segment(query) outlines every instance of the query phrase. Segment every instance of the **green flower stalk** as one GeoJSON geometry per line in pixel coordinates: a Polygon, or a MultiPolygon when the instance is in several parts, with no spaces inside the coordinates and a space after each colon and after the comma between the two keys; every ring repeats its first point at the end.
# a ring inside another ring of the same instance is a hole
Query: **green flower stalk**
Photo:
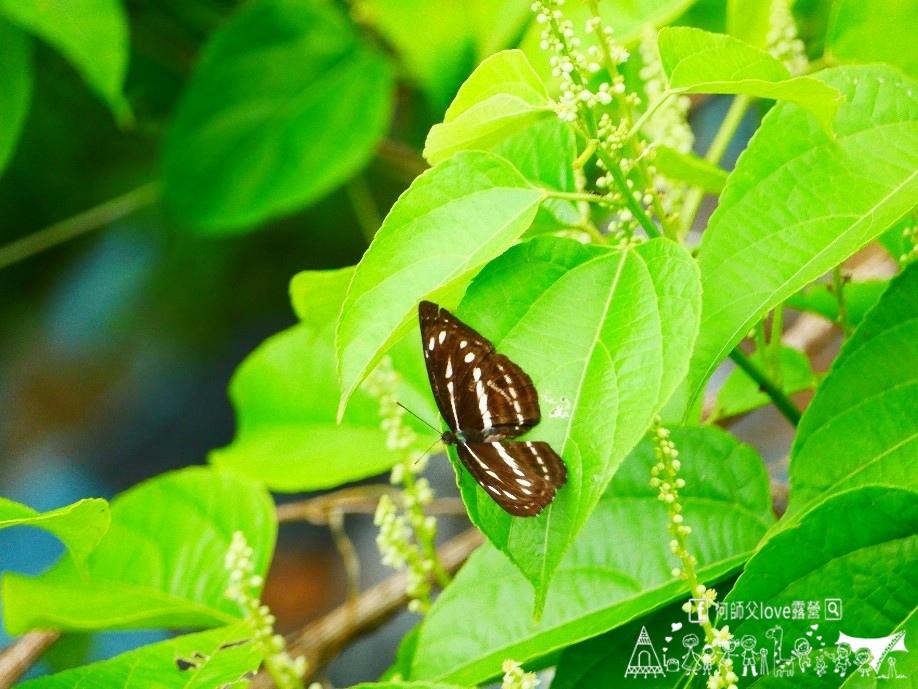
{"type": "Polygon", "coordinates": [[[226,597],[238,604],[251,624],[254,631],[254,642],[259,645],[263,655],[265,667],[279,689],[302,689],[303,685],[302,679],[307,669],[305,658],[301,656],[292,660],[286,652],[286,643],[282,636],[274,633],[275,618],[268,607],[262,604],[257,594],[264,582],[260,575],[254,574],[253,551],[247,544],[244,534],[240,531],[235,531],[225,561],[225,568],[229,573],[229,583],[225,593],[226,597]]]}
{"type": "Polygon", "coordinates": [[[378,400],[381,426],[387,433],[386,449],[401,453],[401,458],[393,467],[390,478],[391,483],[401,486],[402,492],[398,502],[388,495],[383,495],[378,504],[373,523],[380,528],[376,541],[384,565],[407,572],[406,593],[409,599],[408,608],[414,612],[425,613],[431,606],[432,585],[434,581],[443,587],[449,583],[450,577],[438,559],[435,546],[437,523],[435,517],[425,514],[425,508],[435,497],[427,479],[417,476],[426,467],[427,458],[415,432],[405,424],[405,410],[395,402],[399,377],[389,357],[384,357],[364,383],[364,389],[378,400]]]}
{"type": "Polygon", "coordinates": [[[669,517],[668,531],[673,537],[669,545],[671,552],[679,558],[682,566],[672,569],[673,576],[687,581],[693,598],[683,606],[683,610],[691,615],[696,614],[705,633],[706,642],[714,648],[714,663],[717,668],[707,682],[708,689],[734,689],[737,678],[729,658],[724,658],[723,649],[732,637],[728,626],[718,629],[713,627],[708,616],[708,611],[713,610],[717,597],[716,590],[707,588],[698,578],[696,573],[697,559],[690,552],[687,541],[692,529],[685,523],[678,492],[685,487],[685,480],[677,476],[681,466],[675,444],[670,438],[670,431],[662,426],[661,418],[657,417],[651,427],[650,431],[657,463],[651,469],[650,485],[659,490],[658,498],[667,505],[669,517]]]}

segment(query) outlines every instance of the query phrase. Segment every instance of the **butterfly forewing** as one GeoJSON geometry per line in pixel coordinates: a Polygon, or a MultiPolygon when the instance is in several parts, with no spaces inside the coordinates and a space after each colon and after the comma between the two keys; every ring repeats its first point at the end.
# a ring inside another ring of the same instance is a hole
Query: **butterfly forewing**
{"type": "Polygon", "coordinates": [[[445,442],[457,445],[458,456],[473,477],[497,504],[510,514],[517,516],[537,515],[553,499],[558,488],[567,481],[566,468],[559,456],[545,442],[509,442],[504,439],[518,437],[538,423],[540,418],[537,392],[529,376],[506,356],[496,353],[492,343],[444,309],[426,301],[419,304],[419,317],[427,371],[437,406],[451,432],[442,436],[445,442]]]}

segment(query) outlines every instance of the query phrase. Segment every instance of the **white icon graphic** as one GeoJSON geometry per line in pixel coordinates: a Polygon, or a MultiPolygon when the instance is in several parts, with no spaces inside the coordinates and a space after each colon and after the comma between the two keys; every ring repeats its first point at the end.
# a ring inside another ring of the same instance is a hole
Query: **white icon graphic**
{"type": "Polygon", "coordinates": [[[780,625],[776,625],[765,632],[766,637],[772,640],[773,644],[773,651],[772,655],[773,659],[772,664],[776,669],[780,666],[786,664],[793,659],[783,655],[783,645],[784,633],[783,629],[780,625]]]}
{"type": "MultiPolygon", "coordinates": [[[[872,658],[868,664],[880,678],[887,675],[880,675],[880,669],[888,657],[889,661],[887,665],[892,665],[893,673],[895,672],[895,658],[888,655],[893,652],[898,651],[908,652],[903,639],[907,633],[903,630],[889,636],[876,638],[867,638],[853,637],[840,632],[836,645],[841,649],[847,647],[856,654],[862,649],[866,649],[872,658]]],[[[892,677],[899,677],[894,673],[892,677]]]]}
{"type": "Polygon", "coordinates": [[[840,621],[842,618],[842,600],[835,598],[829,598],[824,600],[825,618],[828,621],[840,621]]]}
{"type": "Polygon", "coordinates": [[[645,678],[649,676],[665,676],[665,673],[645,627],[642,627],[641,631],[632,654],[631,659],[625,673],[625,677],[632,675],[636,676],[641,675],[645,678]]]}

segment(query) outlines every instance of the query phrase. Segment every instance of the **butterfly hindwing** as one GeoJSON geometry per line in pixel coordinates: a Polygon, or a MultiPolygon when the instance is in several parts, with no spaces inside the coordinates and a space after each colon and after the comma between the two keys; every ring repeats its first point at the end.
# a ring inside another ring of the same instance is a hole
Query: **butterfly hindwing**
{"type": "Polygon", "coordinates": [[[515,516],[535,516],[553,500],[557,489],[566,482],[566,468],[559,456],[545,442],[493,442],[489,443],[458,443],[457,454],[474,479],[502,509],[515,516]]]}

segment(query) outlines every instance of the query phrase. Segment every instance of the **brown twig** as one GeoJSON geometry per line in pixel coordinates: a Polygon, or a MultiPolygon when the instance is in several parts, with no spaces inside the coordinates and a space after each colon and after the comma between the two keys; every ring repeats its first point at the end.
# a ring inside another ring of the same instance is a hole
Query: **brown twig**
{"type": "Polygon", "coordinates": [[[32,667],[50,646],[57,641],[60,636],[60,632],[48,630],[50,631],[36,631],[25,634],[0,654],[0,689],[9,689],[28,669],[32,667]]]}
{"type": "MultiPolygon", "coordinates": [[[[288,641],[288,653],[293,657],[304,656],[309,664],[305,681],[310,681],[323,666],[338,654],[345,645],[357,637],[376,628],[407,603],[405,574],[398,574],[363,592],[353,606],[346,603],[340,606],[324,617],[310,624],[288,641]]],[[[439,560],[450,573],[454,573],[483,541],[483,535],[475,529],[470,529],[445,543],[438,551],[439,560]]],[[[273,686],[270,677],[262,671],[251,685],[252,689],[266,689],[273,686]]]]}
{"type": "MultiPolygon", "coordinates": [[[[389,495],[395,499],[400,497],[401,491],[395,487],[384,485],[371,485],[347,488],[299,502],[285,504],[277,506],[276,511],[278,519],[281,523],[304,521],[318,525],[327,525],[332,514],[336,512],[344,514],[374,514],[380,498],[384,495],[389,495]]],[[[427,514],[462,514],[466,511],[460,498],[439,498],[424,506],[427,514]]]]}

